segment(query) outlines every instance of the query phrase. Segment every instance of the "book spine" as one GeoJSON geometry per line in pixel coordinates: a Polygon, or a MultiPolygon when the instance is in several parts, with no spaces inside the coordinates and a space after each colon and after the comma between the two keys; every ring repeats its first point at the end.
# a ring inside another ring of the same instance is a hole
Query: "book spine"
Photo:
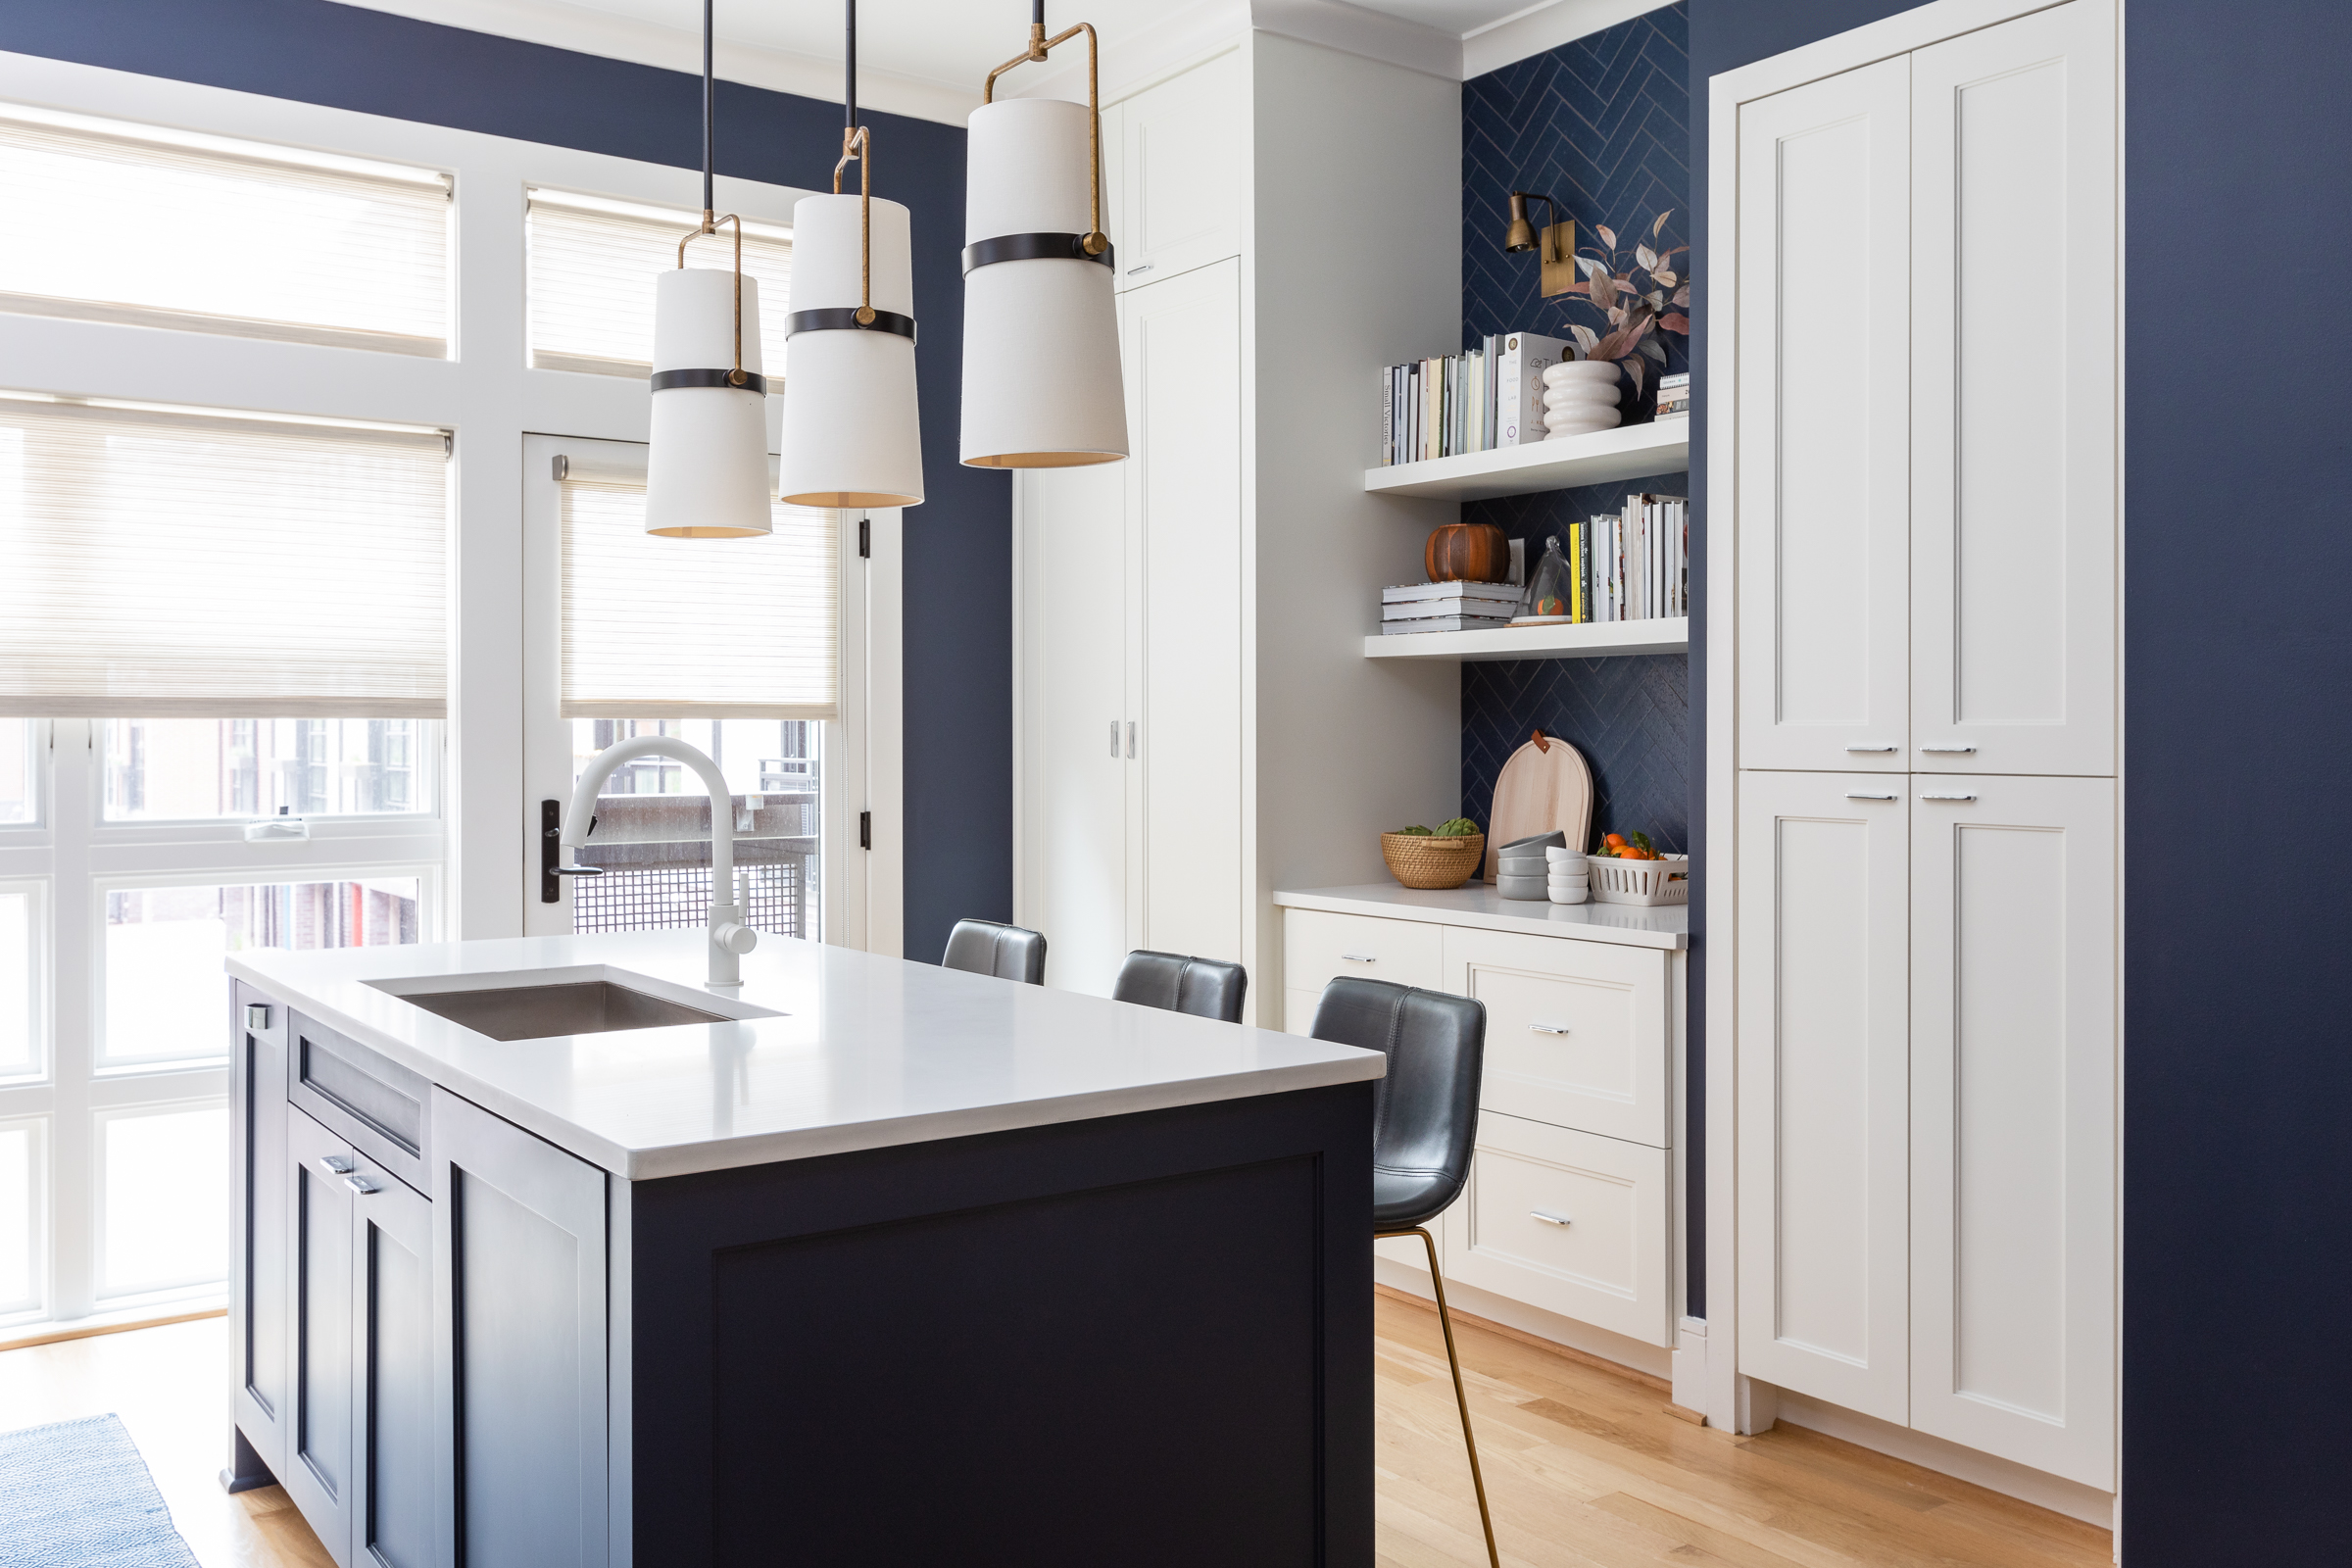
{"type": "Polygon", "coordinates": [[[1392,392],[1393,380],[1393,368],[1384,368],[1381,379],[1382,392],[1380,417],[1382,466],[1394,465],[1394,409],[1392,392]]]}

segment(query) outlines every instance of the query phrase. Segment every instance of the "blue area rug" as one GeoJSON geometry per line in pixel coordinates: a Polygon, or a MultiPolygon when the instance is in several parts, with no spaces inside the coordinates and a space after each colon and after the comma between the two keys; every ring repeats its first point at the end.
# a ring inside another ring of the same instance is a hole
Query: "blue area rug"
{"type": "Polygon", "coordinates": [[[168,1507],[125,1429],[115,1415],[109,1414],[0,1434],[0,1565],[17,1568],[199,1568],[196,1559],[173,1527],[168,1507]]]}

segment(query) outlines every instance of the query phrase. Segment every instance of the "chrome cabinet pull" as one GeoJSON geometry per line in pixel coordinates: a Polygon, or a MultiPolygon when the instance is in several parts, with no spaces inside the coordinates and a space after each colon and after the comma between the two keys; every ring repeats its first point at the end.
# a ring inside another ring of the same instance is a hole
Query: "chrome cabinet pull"
{"type": "Polygon", "coordinates": [[[318,1156],[317,1163],[328,1174],[340,1176],[348,1174],[356,1168],[356,1163],[351,1157],[337,1154],[318,1156]]]}
{"type": "Polygon", "coordinates": [[[267,1031],[270,1026],[270,1007],[264,1004],[247,1004],[245,1007],[245,1028],[254,1031],[267,1031]]]}
{"type": "Polygon", "coordinates": [[[1362,963],[1374,963],[1378,961],[1377,956],[1356,954],[1341,954],[1341,958],[1345,961],[1362,963]]]}
{"type": "Polygon", "coordinates": [[[1893,754],[1899,749],[1893,745],[1847,745],[1844,749],[1848,754],[1893,754]]]}
{"type": "Polygon", "coordinates": [[[1569,1217],[1556,1215],[1540,1210],[1531,1210],[1528,1217],[1552,1225],[1565,1228],[1573,1223],[1569,1217]]]}
{"type": "Polygon", "coordinates": [[[1542,1022],[1532,1022],[1530,1026],[1533,1032],[1558,1036],[1566,1036],[1571,1032],[1567,1026],[1542,1022]]]}
{"type": "Polygon", "coordinates": [[[1109,724],[1110,736],[1109,756],[1114,760],[1120,759],[1120,722],[1114,718],[1109,724]]]}
{"type": "Polygon", "coordinates": [[[1893,793],[1848,791],[1844,798],[1851,800],[1864,800],[1889,802],[1898,800],[1899,796],[1893,793]]]}
{"type": "Polygon", "coordinates": [[[1153,269],[1154,264],[1149,263],[1127,269],[1127,275],[1133,276],[1148,272],[1153,269]]]}
{"type": "Polygon", "coordinates": [[[1964,802],[1973,802],[1978,798],[1972,793],[1938,792],[1922,792],[1920,798],[1925,800],[1964,802]]]}
{"type": "Polygon", "coordinates": [[[1923,745],[1919,749],[1922,753],[1939,755],[1967,755],[1975,753],[1977,748],[1972,745],[1923,745]]]}
{"type": "Polygon", "coordinates": [[[1132,720],[1127,722],[1127,760],[1135,760],[1138,754],[1137,747],[1138,723],[1132,720]]]}
{"type": "Polygon", "coordinates": [[[355,1193],[363,1196],[374,1194],[380,1190],[377,1185],[358,1175],[344,1175],[343,1184],[355,1193]]]}

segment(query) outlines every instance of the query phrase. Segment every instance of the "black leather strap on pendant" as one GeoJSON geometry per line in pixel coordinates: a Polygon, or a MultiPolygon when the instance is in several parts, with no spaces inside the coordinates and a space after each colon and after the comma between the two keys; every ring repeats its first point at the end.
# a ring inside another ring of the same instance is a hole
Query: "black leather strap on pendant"
{"type": "Polygon", "coordinates": [[[1113,268],[1113,249],[1107,242],[1100,255],[1088,255],[1084,242],[1087,236],[1073,233],[1036,232],[1000,236],[975,242],[962,250],[962,272],[967,275],[978,268],[1004,262],[1039,259],[1070,259],[1098,263],[1107,268],[1113,268]]]}
{"type": "Polygon", "coordinates": [[[654,372],[651,378],[651,387],[654,392],[683,387],[717,387],[738,390],[747,390],[765,395],[768,389],[765,377],[754,372],[744,371],[740,383],[732,378],[736,372],[727,369],[675,369],[654,372]]]}
{"type": "Polygon", "coordinates": [[[912,317],[877,310],[871,322],[858,321],[858,307],[792,312],[786,318],[786,338],[808,331],[842,330],[864,330],[892,333],[914,341],[916,334],[916,321],[912,317]]]}

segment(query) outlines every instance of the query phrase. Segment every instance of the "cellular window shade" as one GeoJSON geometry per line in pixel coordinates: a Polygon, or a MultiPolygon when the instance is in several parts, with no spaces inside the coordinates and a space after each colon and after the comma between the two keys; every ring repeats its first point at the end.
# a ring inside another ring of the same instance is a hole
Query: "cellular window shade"
{"type": "Polygon", "coordinates": [[[645,491],[642,477],[600,474],[574,467],[562,488],[562,714],[565,717],[742,717],[830,719],[838,710],[839,569],[836,513],[775,505],[771,535],[734,540],[677,540],[644,533],[645,491]]]}
{"type": "MultiPolygon", "coordinates": [[[[652,367],[656,275],[678,265],[678,239],[699,225],[700,213],[534,189],[529,192],[527,275],[529,361],[531,368],[643,377],[652,367]]],[[[763,364],[771,380],[780,383],[785,360],[784,320],[789,305],[793,244],[788,229],[755,222],[744,224],[743,264],[746,275],[758,279],[763,364]]],[[[687,264],[698,269],[732,269],[734,232],[731,224],[688,247],[687,264]]]]}
{"type": "Polygon", "coordinates": [[[434,429],[360,427],[0,396],[0,712],[40,716],[442,716],[446,704],[445,563],[449,514],[445,437],[434,429]]]}
{"type": "Polygon", "coordinates": [[[146,127],[0,106],[0,311],[447,358],[450,338],[451,183],[443,173],[211,137],[177,138],[146,127]]]}

